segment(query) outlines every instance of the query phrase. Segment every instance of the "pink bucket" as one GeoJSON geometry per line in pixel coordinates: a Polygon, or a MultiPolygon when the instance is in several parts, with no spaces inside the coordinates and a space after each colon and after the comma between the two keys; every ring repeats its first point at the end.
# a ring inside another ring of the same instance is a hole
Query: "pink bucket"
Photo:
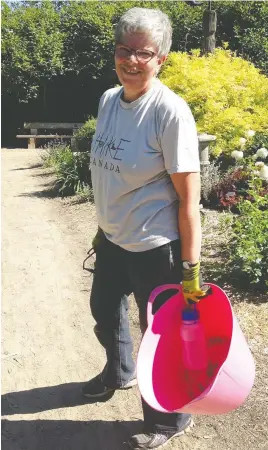
{"type": "Polygon", "coordinates": [[[144,400],[154,409],[163,412],[179,412],[210,415],[227,413],[239,407],[247,398],[252,388],[255,374],[255,367],[252,355],[234,314],[229,300],[225,293],[216,285],[210,284],[212,294],[200,301],[197,306],[205,332],[209,361],[208,369],[196,378],[196,371],[191,373],[183,366],[182,351],[182,345],[180,334],[181,312],[185,305],[180,285],[167,284],[154,289],[149,298],[147,314],[148,318],[148,327],[143,337],[137,358],[137,377],[139,389],[144,400]],[[178,291],[153,315],[152,306],[155,299],[160,293],[169,289],[178,291]]]}

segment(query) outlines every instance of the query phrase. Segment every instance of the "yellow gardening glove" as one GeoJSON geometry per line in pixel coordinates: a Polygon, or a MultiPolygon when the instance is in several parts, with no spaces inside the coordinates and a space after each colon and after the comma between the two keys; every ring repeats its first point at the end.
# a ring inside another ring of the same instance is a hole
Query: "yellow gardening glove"
{"type": "Polygon", "coordinates": [[[100,227],[98,227],[98,230],[95,236],[92,241],[92,248],[94,249],[95,253],[97,249],[100,244],[101,240],[102,234],[103,233],[100,227]]]}
{"type": "Polygon", "coordinates": [[[186,303],[189,305],[197,303],[201,299],[206,297],[210,292],[210,286],[200,286],[200,263],[192,265],[186,262],[183,262],[183,276],[182,285],[183,295],[186,303]]]}

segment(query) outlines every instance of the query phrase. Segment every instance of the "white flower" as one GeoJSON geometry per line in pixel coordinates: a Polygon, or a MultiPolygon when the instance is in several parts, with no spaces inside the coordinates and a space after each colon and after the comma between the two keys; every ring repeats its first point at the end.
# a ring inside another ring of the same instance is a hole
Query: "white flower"
{"type": "Polygon", "coordinates": [[[234,150],[231,154],[231,155],[236,161],[240,161],[239,160],[243,159],[244,154],[242,153],[244,152],[240,151],[234,150]]]}
{"type": "Polygon", "coordinates": [[[266,159],[268,155],[268,150],[266,148],[262,147],[263,148],[258,149],[256,153],[256,157],[258,157],[262,159],[266,159]]]}
{"type": "Polygon", "coordinates": [[[260,173],[260,178],[266,181],[268,181],[268,166],[265,165],[261,168],[260,173]]]}
{"type": "Polygon", "coordinates": [[[260,167],[264,166],[264,162],[260,161],[259,161],[255,163],[255,166],[259,166],[260,167]]]}
{"type": "Polygon", "coordinates": [[[241,137],[239,140],[239,142],[242,148],[244,146],[247,140],[245,138],[241,137]]]}
{"type": "Polygon", "coordinates": [[[253,130],[248,130],[246,133],[247,136],[249,137],[253,137],[255,135],[255,131],[253,130]]]}
{"type": "Polygon", "coordinates": [[[258,176],[260,175],[260,172],[257,170],[253,170],[252,174],[253,172],[253,175],[258,176]]]}

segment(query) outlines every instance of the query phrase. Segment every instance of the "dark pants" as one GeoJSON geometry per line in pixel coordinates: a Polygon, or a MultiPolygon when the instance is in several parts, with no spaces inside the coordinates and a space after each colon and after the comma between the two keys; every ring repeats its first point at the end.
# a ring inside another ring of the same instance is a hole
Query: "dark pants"
{"type": "MultiPolygon", "coordinates": [[[[123,386],[132,378],[135,371],[135,364],[132,357],[133,348],[129,329],[128,314],[128,295],[133,293],[135,297],[139,310],[141,330],[145,331],[147,326],[146,317],[147,304],[149,296],[153,289],[160,285],[170,283],[179,284],[182,278],[180,252],[180,242],[177,240],[151,250],[142,252],[130,252],[112,243],[103,235],[96,253],[96,271],[93,282],[90,301],[92,314],[96,322],[96,335],[106,351],[107,361],[103,373],[105,386],[116,389],[123,386]]],[[[189,416],[184,414],[170,413],[161,413],[152,409],[142,400],[145,430],[150,431],[177,431],[189,416]]],[[[169,296],[167,292],[159,295],[155,302],[158,309],[169,296]]]]}

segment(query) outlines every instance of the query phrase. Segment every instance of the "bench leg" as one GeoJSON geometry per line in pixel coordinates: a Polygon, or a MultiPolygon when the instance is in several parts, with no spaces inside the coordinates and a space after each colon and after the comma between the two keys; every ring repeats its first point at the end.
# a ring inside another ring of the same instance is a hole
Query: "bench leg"
{"type": "Polygon", "coordinates": [[[71,138],[71,151],[75,152],[76,150],[76,138],[71,138]]]}
{"type": "Polygon", "coordinates": [[[33,149],[37,148],[35,146],[35,139],[37,138],[29,138],[28,141],[28,149],[33,149]]]}

